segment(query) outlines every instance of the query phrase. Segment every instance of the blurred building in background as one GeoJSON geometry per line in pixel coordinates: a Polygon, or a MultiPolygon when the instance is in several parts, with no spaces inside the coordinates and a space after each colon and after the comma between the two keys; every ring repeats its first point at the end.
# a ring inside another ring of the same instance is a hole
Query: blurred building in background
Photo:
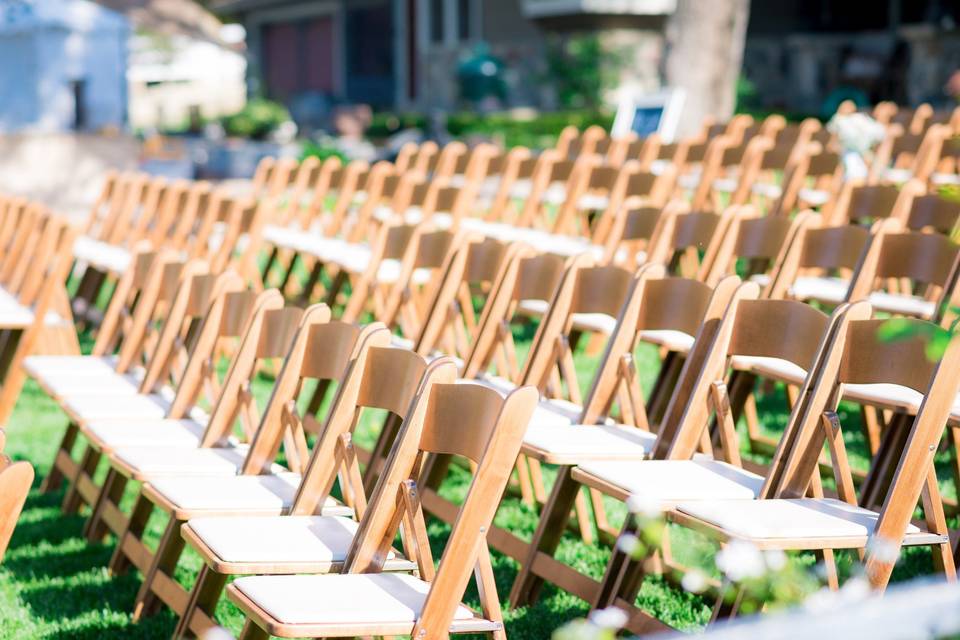
{"type": "Polygon", "coordinates": [[[96,0],[101,4],[124,14],[131,22],[134,34],[130,40],[127,76],[129,91],[129,124],[135,130],[165,129],[170,130],[191,129],[198,130],[206,120],[214,119],[240,110],[246,101],[246,61],[243,52],[243,29],[237,25],[223,25],[220,20],[205,8],[192,0],[96,0]]]}
{"type": "Polygon", "coordinates": [[[126,120],[127,94],[125,81],[126,45],[131,30],[126,17],[88,0],[0,0],[0,102],[0,133],[27,131],[45,133],[122,127],[126,120]]]}
{"type": "MultiPolygon", "coordinates": [[[[548,108],[559,106],[555,80],[550,75],[551,46],[586,34],[596,38],[604,55],[595,65],[612,87],[653,92],[662,86],[670,25],[678,0],[213,0],[212,8],[248,28],[249,89],[288,104],[293,112],[323,111],[336,102],[366,103],[382,109],[410,110],[449,109],[463,105],[456,69],[484,43],[483,53],[502,61],[508,91],[502,107],[525,106],[548,108]]],[[[760,0],[751,2],[741,89],[748,106],[806,113],[828,112],[844,97],[858,97],[863,103],[890,98],[907,103],[943,99],[942,86],[951,72],[960,66],[960,3],[955,0],[760,0]]],[[[615,102],[615,91],[607,91],[607,102],[615,102]]]]}

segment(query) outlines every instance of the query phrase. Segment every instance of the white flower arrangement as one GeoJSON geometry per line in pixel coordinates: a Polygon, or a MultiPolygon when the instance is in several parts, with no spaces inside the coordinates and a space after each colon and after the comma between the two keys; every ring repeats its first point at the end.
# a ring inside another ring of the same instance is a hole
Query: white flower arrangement
{"type": "Polygon", "coordinates": [[[835,115],[827,125],[827,129],[836,136],[839,143],[845,152],[851,152],[859,154],[863,154],[869,151],[883,140],[886,134],[886,127],[862,112],[842,115],[835,115]]]}

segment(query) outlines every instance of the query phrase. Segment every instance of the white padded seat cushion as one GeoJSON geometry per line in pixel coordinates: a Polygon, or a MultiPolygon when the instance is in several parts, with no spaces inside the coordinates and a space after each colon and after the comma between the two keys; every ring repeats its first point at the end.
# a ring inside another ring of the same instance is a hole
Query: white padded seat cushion
{"type": "Polygon", "coordinates": [[[540,230],[516,227],[508,224],[488,222],[477,218],[468,218],[461,221],[461,227],[467,231],[472,231],[497,240],[508,242],[523,242],[540,251],[563,256],[577,255],[581,253],[590,253],[598,258],[602,257],[604,251],[603,247],[590,243],[588,239],[551,233],[540,230]]]}
{"type": "Polygon", "coordinates": [[[689,173],[684,174],[679,177],[677,182],[680,187],[685,190],[695,190],[700,183],[702,172],[698,166],[694,170],[689,173]]]}
{"type": "MultiPolygon", "coordinates": [[[[617,319],[606,314],[600,313],[574,313],[572,317],[574,329],[605,334],[610,335],[616,327],[617,319]]],[[[543,300],[527,299],[520,302],[517,309],[526,315],[537,317],[543,317],[549,308],[549,302],[543,300]]]]}
{"type": "Polygon", "coordinates": [[[729,464],[698,455],[694,460],[649,460],[640,462],[612,461],[597,461],[578,464],[579,469],[637,496],[659,502],[663,508],[668,508],[679,502],[702,500],[751,500],[756,498],[764,482],[763,477],[729,464]]]}
{"type": "MultiPolygon", "coordinates": [[[[293,576],[254,576],[238,578],[232,585],[275,620],[288,624],[318,624],[341,625],[387,623],[415,623],[422,611],[430,586],[427,582],[407,574],[379,573],[374,574],[297,575],[293,576]]],[[[456,610],[454,620],[468,620],[474,618],[473,612],[461,604],[456,610]]]]}
{"type": "Polygon", "coordinates": [[[600,194],[595,194],[587,193],[580,198],[577,204],[578,209],[582,210],[595,211],[604,210],[609,206],[610,200],[608,196],[600,194]]]}
{"type": "Polygon", "coordinates": [[[157,395],[104,393],[104,394],[91,393],[87,395],[68,397],[64,403],[64,408],[72,415],[76,417],[82,422],[89,422],[95,420],[121,419],[126,418],[159,419],[166,417],[166,413],[171,404],[170,399],[157,395]]]}
{"type": "Polygon", "coordinates": [[[313,516],[243,516],[226,518],[210,517],[194,518],[189,521],[189,527],[217,557],[226,562],[243,563],[269,562],[304,563],[343,562],[360,525],[349,517],[313,516]]]}
{"type": "Polygon", "coordinates": [[[951,174],[943,173],[933,173],[931,176],[931,182],[936,185],[960,185],[960,174],[955,173],[951,174]]]}
{"type": "MultiPolygon", "coordinates": [[[[0,328],[9,328],[14,329],[25,328],[33,324],[35,317],[33,310],[18,303],[7,303],[0,306],[0,328]]],[[[68,324],[65,320],[57,314],[53,312],[48,312],[44,318],[44,324],[48,326],[55,326],[68,324]]]]}
{"type": "Polygon", "coordinates": [[[802,301],[812,299],[830,303],[839,304],[845,300],[851,282],[842,279],[829,277],[799,277],[790,288],[790,294],[794,298],[802,301]]]}
{"type": "Polygon", "coordinates": [[[883,171],[883,176],[885,181],[898,184],[902,184],[910,180],[913,176],[913,172],[911,169],[901,168],[888,168],[883,171]]]}
{"type": "MultiPolygon", "coordinates": [[[[873,531],[879,516],[876,512],[833,499],[778,499],[720,502],[692,502],[679,504],[676,510],[721,528],[726,532],[738,537],[757,539],[847,537],[869,536],[873,531]]],[[[907,533],[920,533],[919,529],[912,524],[907,527],[907,533]]]]}
{"type": "Polygon", "coordinates": [[[78,373],[94,375],[100,375],[106,373],[115,373],[115,369],[118,358],[114,356],[72,356],[36,355],[25,358],[23,362],[24,369],[34,378],[50,376],[68,373],[78,373]]]}
{"type": "MultiPolygon", "coordinates": [[[[529,424],[549,427],[570,425],[577,421],[582,411],[582,407],[571,402],[559,399],[548,399],[539,401],[529,424]]],[[[468,384],[479,384],[496,391],[504,396],[512,392],[516,387],[513,383],[503,377],[488,375],[482,375],[472,380],[459,379],[457,383],[468,384]]]]}
{"type": "Polygon", "coordinates": [[[123,272],[128,268],[131,258],[130,252],[125,248],[107,243],[85,236],[79,236],[75,241],[73,247],[73,255],[78,261],[85,262],[99,269],[119,273],[123,272]]]}
{"type": "Polygon", "coordinates": [[[84,432],[88,437],[111,449],[134,446],[151,446],[198,447],[206,426],[192,420],[161,419],[144,421],[96,421],[86,425],[84,432]]]}
{"type": "Polygon", "coordinates": [[[593,425],[571,424],[543,424],[533,419],[529,425],[524,437],[524,444],[531,446],[557,456],[580,456],[584,459],[597,458],[623,458],[636,459],[646,457],[651,451],[656,440],[656,435],[634,427],[613,424],[593,425]]]}
{"type": "Polygon", "coordinates": [[[797,385],[802,385],[806,379],[807,371],[802,367],[792,362],[778,358],[758,356],[746,356],[736,355],[731,358],[731,366],[736,370],[751,372],[763,377],[777,380],[797,385]]]}
{"type": "Polygon", "coordinates": [[[923,399],[923,394],[913,389],[901,385],[886,383],[878,383],[874,384],[843,384],[843,395],[844,399],[866,404],[878,404],[886,406],[896,406],[913,413],[917,411],[923,399]]]}
{"type": "Polygon", "coordinates": [[[137,394],[142,377],[142,372],[122,374],[113,373],[93,374],[85,374],[78,372],[72,372],[44,377],[41,382],[51,393],[60,398],[75,396],[84,396],[94,394],[107,394],[130,395],[137,394]]]}
{"type": "Polygon", "coordinates": [[[541,202],[551,205],[559,206],[565,202],[567,195],[567,191],[565,185],[559,182],[554,182],[548,186],[542,195],[541,202]]]}
{"type": "Polygon", "coordinates": [[[932,318],[936,311],[936,303],[913,295],[896,294],[880,291],[875,291],[868,296],[868,300],[876,311],[927,319],[932,318]]]}
{"type": "MultiPolygon", "coordinates": [[[[91,392],[87,395],[68,396],[63,403],[66,411],[80,422],[87,423],[96,420],[110,420],[134,418],[147,420],[165,418],[173,399],[173,391],[164,388],[161,392],[147,395],[142,394],[99,393],[91,392]]],[[[188,415],[191,419],[204,423],[209,419],[206,413],[198,408],[193,408],[188,415]]]]}
{"type": "Polygon", "coordinates": [[[668,350],[683,353],[687,353],[693,346],[695,340],[694,336],[675,330],[642,330],[639,336],[641,341],[659,345],[667,348],[668,350]]]}
{"type": "MultiPolygon", "coordinates": [[[[268,475],[235,475],[176,477],[158,477],[149,481],[153,491],[162,496],[181,509],[193,511],[274,512],[278,515],[284,510],[292,507],[296,493],[302,479],[299,474],[284,471],[268,475]]],[[[325,506],[333,506],[337,504],[333,498],[329,498],[325,506]]]]}
{"type": "MultiPolygon", "coordinates": [[[[285,471],[266,475],[228,475],[212,476],[190,475],[156,477],[150,479],[150,489],[166,499],[178,509],[214,514],[218,512],[243,512],[278,515],[291,508],[302,479],[301,474],[285,471]]],[[[334,513],[326,515],[345,515],[349,511],[333,498],[328,496],[323,506],[324,510],[333,509],[334,513]]]]}
{"type": "MultiPolygon", "coordinates": [[[[117,449],[111,457],[134,471],[137,475],[147,477],[165,475],[181,475],[186,474],[200,476],[234,475],[238,472],[244,461],[247,450],[247,446],[207,448],[168,447],[147,446],[143,447],[125,447],[117,449]]],[[[281,472],[284,468],[274,465],[276,471],[281,472]]]]}
{"type": "Polygon", "coordinates": [[[739,185],[739,179],[732,177],[721,178],[715,179],[712,186],[714,190],[723,193],[731,193],[735,191],[739,185]]]}
{"type": "Polygon", "coordinates": [[[300,239],[306,232],[298,228],[273,225],[269,225],[264,228],[263,235],[264,240],[279,248],[294,249],[298,246],[300,239]]]}
{"type": "Polygon", "coordinates": [[[798,196],[801,201],[813,206],[820,206],[826,204],[830,198],[830,193],[823,190],[808,188],[801,188],[798,193],[798,196]]]}
{"type": "Polygon", "coordinates": [[[751,186],[751,192],[765,198],[772,199],[779,198],[782,194],[782,189],[779,185],[772,183],[758,182],[751,186]]]}

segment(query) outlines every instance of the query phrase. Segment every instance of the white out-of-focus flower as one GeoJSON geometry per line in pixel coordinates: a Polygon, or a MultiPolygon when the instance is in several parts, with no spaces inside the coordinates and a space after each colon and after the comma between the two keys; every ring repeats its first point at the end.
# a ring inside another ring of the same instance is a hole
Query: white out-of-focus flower
{"type": "Polygon", "coordinates": [[[623,533],[617,540],[617,548],[625,554],[630,555],[634,554],[641,544],[639,538],[635,535],[631,533],[623,533]]]}
{"type": "Polygon", "coordinates": [[[874,536],[868,541],[867,550],[867,555],[879,562],[884,563],[896,563],[900,554],[900,548],[898,544],[887,539],[874,536]]]}
{"type": "Polygon", "coordinates": [[[785,568],[787,561],[787,556],[782,550],[769,550],[764,552],[764,560],[768,569],[775,572],[780,571],[785,568]]]}
{"type": "Polygon", "coordinates": [[[222,627],[216,626],[209,629],[201,634],[202,640],[227,640],[233,637],[227,630],[222,627]]]}
{"type": "Polygon", "coordinates": [[[595,625],[604,629],[618,630],[624,627],[628,620],[628,616],[622,609],[615,607],[609,607],[592,611],[589,616],[589,621],[595,625]]]}
{"type": "Polygon", "coordinates": [[[717,567],[733,582],[740,582],[746,579],[762,577],[766,572],[766,565],[763,555],[755,545],[743,541],[735,540],[726,545],[716,556],[717,567]]]}
{"type": "Polygon", "coordinates": [[[602,628],[595,624],[589,621],[580,619],[573,621],[557,629],[552,635],[552,640],[609,640],[613,634],[610,630],[602,628]]]}
{"type": "Polygon", "coordinates": [[[886,128],[868,115],[861,113],[854,113],[843,115],[835,115],[827,125],[827,130],[836,135],[838,141],[845,151],[861,153],[868,151],[881,141],[886,134],[886,128]]]}
{"type": "Polygon", "coordinates": [[[626,504],[627,508],[633,513],[646,518],[657,518],[663,515],[663,510],[660,501],[645,493],[633,494],[628,498],[626,504]]]}
{"type": "Polygon", "coordinates": [[[849,578],[837,592],[825,587],[805,598],[803,605],[810,612],[821,613],[842,608],[862,601],[875,593],[871,588],[868,581],[862,576],[849,578]]]}
{"type": "Polygon", "coordinates": [[[707,576],[700,569],[692,569],[685,573],[681,581],[681,586],[688,592],[696,594],[702,593],[709,587],[707,576]]]}

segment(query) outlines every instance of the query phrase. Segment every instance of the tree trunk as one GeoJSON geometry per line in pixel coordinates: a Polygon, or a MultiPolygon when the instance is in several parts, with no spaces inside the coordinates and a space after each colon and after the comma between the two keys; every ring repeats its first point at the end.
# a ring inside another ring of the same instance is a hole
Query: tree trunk
{"type": "Polygon", "coordinates": [[[681,120],[677,132],[677,136],[687,136],[699,131],[705,117],[711,116],[722,122],[734,113],[736,98],[736,85],[741,69],[749,12],[749,0],[677,0],[677,8],[667,25],[666,80],[669,87],[684,89],[686,94],[681,120]]]}

